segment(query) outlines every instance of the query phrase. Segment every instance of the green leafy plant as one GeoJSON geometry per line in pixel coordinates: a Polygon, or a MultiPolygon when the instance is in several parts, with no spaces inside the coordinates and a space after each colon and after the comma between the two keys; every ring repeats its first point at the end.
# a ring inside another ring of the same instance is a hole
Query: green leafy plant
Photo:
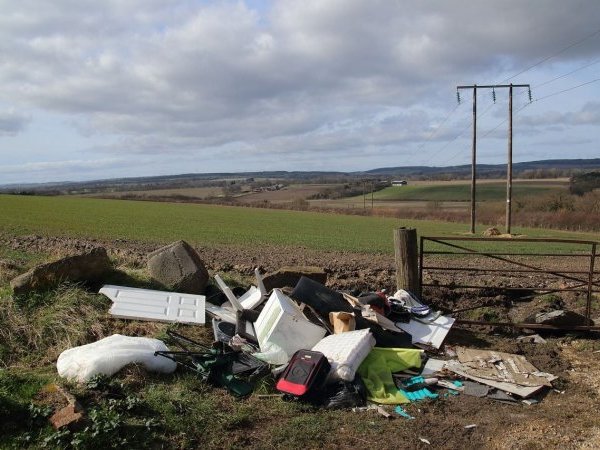
{"type": "Polygon", "coordinates": [[[105,375],[101,374],[97,374],[90,378],[85,384],[86,389],[93,390],[106,391],[110,388],[111,382],[109,378],[105,375]]]}
{"type": "Polygon", "coordinates": [[[52,406],[46,405],[42,405],[30,403],[28,407],[29,416],[32,422],[37,423],[44,421],[52,414],[53,410],[52,406]]]}

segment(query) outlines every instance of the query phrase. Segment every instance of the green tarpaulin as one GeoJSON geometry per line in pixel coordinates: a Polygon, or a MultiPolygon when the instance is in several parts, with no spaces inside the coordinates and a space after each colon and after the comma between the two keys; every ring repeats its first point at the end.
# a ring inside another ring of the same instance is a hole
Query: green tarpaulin
{"type": "Polygon", "coordinates": [[[422,350],[414,349],[392,348],[384,348],[374,347],[359,367],[358,372],[362,378],[369,394],[367,398],[374,402],[385,404],[392,404],[409,403],[409,401],[399,390],[396,386],[392,377],[392,373],[399,372],[411,368],[419,368],[421,365],[421,358],[422,350]]]}

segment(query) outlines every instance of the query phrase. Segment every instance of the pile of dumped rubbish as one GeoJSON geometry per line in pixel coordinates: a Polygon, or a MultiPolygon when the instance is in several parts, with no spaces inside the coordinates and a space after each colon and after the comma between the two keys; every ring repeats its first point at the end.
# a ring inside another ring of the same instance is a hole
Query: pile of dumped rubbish
{"type": "Polygon", "coordinates": [[[231,289],[217,274],[214,278],[221,292],[209,296],[106,285],[99,290],[113,301],[109,312],[114,318],[159,321],[204,326],[209,319],[215,336],[212,346],[197,342],[185,335],[186,326],[168,331],[171,349],[158,339],[114,335],[90,344],[65,350],[56,361],[59,375],[68,379],[83,382],[99,374],[111,376],[130,363],[142,364],[149,371],[171,373],[178,369],[192,371],[208,383],[226,389],[234,396],[243,397],[251,394],[258,380],[272,376],[277,391],[285,400],[306,402],[319,407],[332,409],[351,408],[357,411],[373,409],[388,417],[391,413],[383,405],[394,405],[393,413],[408,419],[413,417],[400,405],[430,399],[442,401],[449,396],[464,395],[489,398],[504,402],[534,404],[557,377],[540,371],[520,355],[443,345],[455,320],[431,309],[411,292],[399,290],[391,295],[383,291],[361,293],[356,296],[334,290],[308,277],[302,276],[294,287],[266,290],[261,274],[255,269],[256,285],[243,292],[231,289]]]}

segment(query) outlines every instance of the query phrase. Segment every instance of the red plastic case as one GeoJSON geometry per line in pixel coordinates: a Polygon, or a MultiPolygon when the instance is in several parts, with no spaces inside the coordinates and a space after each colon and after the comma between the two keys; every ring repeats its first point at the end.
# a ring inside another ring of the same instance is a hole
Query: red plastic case
{"type": "Polygon", "coordinates": [[[276,387],[277,390],[294,396],[301,397],[307,394],[312,389],[320,386],[325,380],[330,370],[330,365],[327,359],[322,353],[308,350],[298,350],[292,357],[287,367],[278,381],[276,387]]]}

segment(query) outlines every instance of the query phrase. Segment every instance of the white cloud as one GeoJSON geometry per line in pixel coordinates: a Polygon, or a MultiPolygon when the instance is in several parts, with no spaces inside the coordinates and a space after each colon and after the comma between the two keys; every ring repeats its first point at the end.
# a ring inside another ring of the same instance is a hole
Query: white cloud
{"type": "Polygon", "coordinates": [[[554,110],[547,111],[537,115],[523,117],[520,121],[522,125],[537,126],[559,126],[562,128],[580,125],[600,125],[600,102],[595,101],[584,104],[579,111],[571,112],[561,112],[554,110]]]}
{"type": "Polygon", "coordinates": [[[109,158],[97,160],[75,160],[53,161],[45,161],[35,162],[13,165],[6,165],[0,166],[0,173],[9,173],[20,172],[25,173],[34,172],[57,171],[65,172],[68,171],[96,171],[105,169],[115,167],[122,163],[124,159],[118,158],[109,158]]]}
{"type": "MultiPolygon", "coordinates": [[[[211,155],[223,148],[263,155],[279,155],[324,153],[363,152],[379,148],[384,155],[393,147],[407,153],[432,132],[432,123],[439,123],[456,84],[500,80],[598,29],[600,2],[586,0],[562,1],[505,1],[501,6],[491,1],[444,1],[334,0],[276,1],[268,12],[256,10],[243,1],[215,2],[140,0],[90,2],[73,0],[0,2],[0,96],[0,100],[24,110],[37,108],[52,113],[69,115],[86,136],[111,136],[117,143],[94,148],[93,159],[101,153],[211,155]],[[381,113],[396,111],[381,121],[381,113]]],[[[599,35],[551,59],[547,64],[576,62],[600,53],[599,35]]],[[[597,124],[597,108],[566,118],[568,123],[597,124]]],[[[530,119],[530,126],[541,126],[557,117],[530,119]]],[[[25,122],[21,121],[14,132],[22,131],[25,122]]],[[[445,131],[436,136],[435,140],[449,136],[445,131]]]]}

